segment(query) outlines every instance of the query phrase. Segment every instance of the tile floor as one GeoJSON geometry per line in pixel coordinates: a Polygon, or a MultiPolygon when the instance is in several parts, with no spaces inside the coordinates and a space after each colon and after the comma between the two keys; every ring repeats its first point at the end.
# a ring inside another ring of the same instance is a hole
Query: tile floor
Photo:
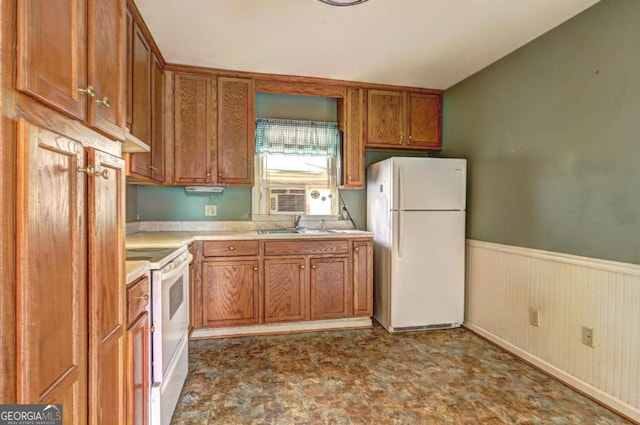
{"type": "Polygon", "coordinates": [[[190,372],[171,424],[513,424],[623,424],[628,422],[464,329],[391,335],[377,325],[374,329],[196,341],[190,342],[190,372]]]}

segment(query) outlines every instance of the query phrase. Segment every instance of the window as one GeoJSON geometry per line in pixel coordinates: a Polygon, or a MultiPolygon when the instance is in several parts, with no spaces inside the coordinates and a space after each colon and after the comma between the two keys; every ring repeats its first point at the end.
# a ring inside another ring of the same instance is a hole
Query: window
{"type": "Polygon", "coordinates": [[[253,191],[253,214],[279,214],[336,215],[338,211],[338,199],[336,179],[336,173],[338,137],[337,122],[325,122],[270,119],[257,119],[256,124],[256,155],[255,159],[256,181],[253,191]]]}

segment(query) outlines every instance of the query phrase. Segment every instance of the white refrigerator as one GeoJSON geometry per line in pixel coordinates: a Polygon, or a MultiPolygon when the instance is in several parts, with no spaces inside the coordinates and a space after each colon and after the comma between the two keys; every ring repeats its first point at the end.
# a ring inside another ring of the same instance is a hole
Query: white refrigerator
{"type": "Polygon", "coordinates": [[[367,230],[374,232],[374,318],[389,332],[452,328],[462,325],[464,317],[466,172],[466,159],[421,158],[413,157],[393,157],[369,166],[367,177],[367,230]]]}

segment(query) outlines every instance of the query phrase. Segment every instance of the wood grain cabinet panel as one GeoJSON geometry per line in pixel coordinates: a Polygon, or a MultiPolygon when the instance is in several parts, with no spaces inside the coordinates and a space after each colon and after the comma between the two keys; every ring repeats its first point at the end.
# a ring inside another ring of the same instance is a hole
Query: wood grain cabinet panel
{"type": "Polygon", "coordinates": [[[270,258],[264,260],[264,321],[268,323],[304,320],[308,318],[307,295],[307,289],[305,267],[305,258],[270,258]]]}
{"type": "Polygon", "coordinates": [[[259,253],[259,242],[256,240],[231,240],[227,241],[203,241],[203,252],[205,257],[217,257],[240,256],[257,256],[259,253]]]}
{"type": "Polygon", "coordinates": [[[365,131],[364,127],[365,117],[365,89],[348,88],[346,92],[346,98],[338,103],[340,126],[344,132],[343,137],[343,164],[342,177],[343,183],[342,187],[346,189],[363,189],[365,185],[365,146],[364,135],[365,131]]]}
{"type": "Polygon", "coordinates": [[[123,229],[125,222],[124,192],[125,188],[124,160],[93,149],[89,149],[90,162],[96,173],[88,178],[88,195],[89,250],[92,254],[89,258],[89,351],[94,354],[90,357],[89,369],[90,373],[90,405],[101,407],[90,411],[90,423],[96,424],[115,423],[125,423],[125,400],[124,396],[125,378],[123,367],[125,363],[125,289],[123,282],[125,258],[123,229]]]}
{"type": "Polygon", "coordinates": [[[153,181],[160,183],[164,182],[165,178],[165,148],[164,127],[165,123],[164,116],[164,99],[165,95],[164,90],[165,82],[164,71],[161,64],[158,59],[154,57],[151,76],[152,88],[151,94],[152,99],[151,122],[152,129],[151,134],[151,152],[146,155],[150,155],[150,176],[153,181]]]}
{"type": "Polygon", "coordinates": [[[20,365],[17,371],[16,403],[64,403],[63,423],[86,424],[88,411],[88,308],[86,178],[78,169],[87,167],[87,156],[80,143],[32,125],[23,120],[18,120],[17,157],[16,206],[21,213],[16,215],[16,238],[20,240],[16,253],[17,268],[16,287],[16,364],[20,365]]]}
{"type": "Polygon", "coordinates": [[[51,107],[81,120],[87,119],[87,105],[89,98],[81,94],[80,89],[87,89],[87,0],[25,0],[17,2],[17,84],[17,88],[51,107]]]}
{"type": "Polygon", "coordinates": [[[352,310],[351,298],[352,286],[349,277],[349,261],[347,257],[330,257],[326,258],[310,258],[310,319],[328,319],[343,318],[351,316],[352,310]]]}
{"type": "Polygon", "coordinates": [[[218,77],[218,120],[217,143],[217,182],[223,184],[231,184],[237,186],[251,186],[253,182],[253,161],[255,140],[254,133],[254,115],[255,101],[253,80],[247,79],[224,77],[218,77]]]}
{"type": "Polygon", "coordinates": [[[17,62],[17,89],[22,91],[47,105],[72,117],[86,122],[91,126],[111,138],[122,140],[124,136],[124,106],[123,99],[125,91],[124,68],[124,3],[120,0],[54,0],[48,1],[27,0],[17,2],[18,35],[17,62]]]}
{"type": "Polygon", "coordinates": [[[373,313],[373,245],[371,240],[362,241],[358,240],[353,242],[352,276],[353,276],[353,316],[361,316],[370,317],[373,313]]]}
{"type": "Polygon", "coordinates": [[[124,4],[122,0],[88,0],[89,35],[88,52],[88,81],[95,91],[95,96],[89,103],[89,115],[90,125],[106,134],[118,139],[122,139],[125,120],[125,65],[126,61],[125,36],[124,4]]]}
{"type": "Polygon", "coordinates": [[[121,159],[93,149],[86,149],[78,142],[19,119],[17,135],[17,204],[24,213],[19,215],[16,225],[16,237],[23,242],[18,245],[17,256],[17,362],[21,365],[17,381],[17,403],[61,403],[65,405],[63,422],[77,424],[124,423],[124,392],[125,321],[124,294],[124,163],[121,159]]]}
{"type": "Polygon", "coordinates": [[[437,95],[409,92],[407,96],[407,117],[408,135],[407,146],[425,148],[430,148],[441,149],[441,96],[437,95]]]}
{"type": "Polygon", "coordinates": [[[399,91],[377,90],[368,90],[367,117],[367,145],[400,146],[404,144],[405,132],[405,93],[399,91]]]}
{"type": "Polygon", "coordinates": [[[217,86],[216,80],[208,75],[203,75],[184,73],[174,73],[174,94],[175,98],[174,111],[174,184],[205,184],[214,182],[213,176],[215,172],[212,168],[215,164],[215,133],[217,116],[214,111],[217,86]]]}
{"type": "Polygon", "coordinates": [[[441,149],[441,95],[406,91],[382,90],[368,90],[367,105],[367,135],[366,145],[375,148],[428,150],[429,149],[441,149]]]}
{"type": "Polygon", "coordinates": [[[259,268],[257,260],[235,260],[213,261],[206,260],[202,264],[203,275],[202,302],[203,326],[229,326],[245,324],[255,324],[260,322],[259,268]]]}
{"type": "Polygon", "coordinates": [[[127,287],[127,306],[128,312],[127,327],[126,388],[126,425],[148,425],[148,409],[150,385],[149,373],[150,369],[149,344],[150,337],[149,320],[149,279],[146,275],[127,287]]]}

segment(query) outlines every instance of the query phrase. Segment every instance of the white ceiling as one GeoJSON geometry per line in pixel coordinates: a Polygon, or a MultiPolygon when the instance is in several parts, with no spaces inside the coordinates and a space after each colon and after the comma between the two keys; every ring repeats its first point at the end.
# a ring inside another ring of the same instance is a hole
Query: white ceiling
{"type": "Polygon", "coordinates": [[[371,0],[352,7],[336,7],[312,0],[136,0],[138,7],[167,62],[233,70],[320,77],[441,89],[446,89],[490,64],[594,4],[600,0],[371,0]]]}

